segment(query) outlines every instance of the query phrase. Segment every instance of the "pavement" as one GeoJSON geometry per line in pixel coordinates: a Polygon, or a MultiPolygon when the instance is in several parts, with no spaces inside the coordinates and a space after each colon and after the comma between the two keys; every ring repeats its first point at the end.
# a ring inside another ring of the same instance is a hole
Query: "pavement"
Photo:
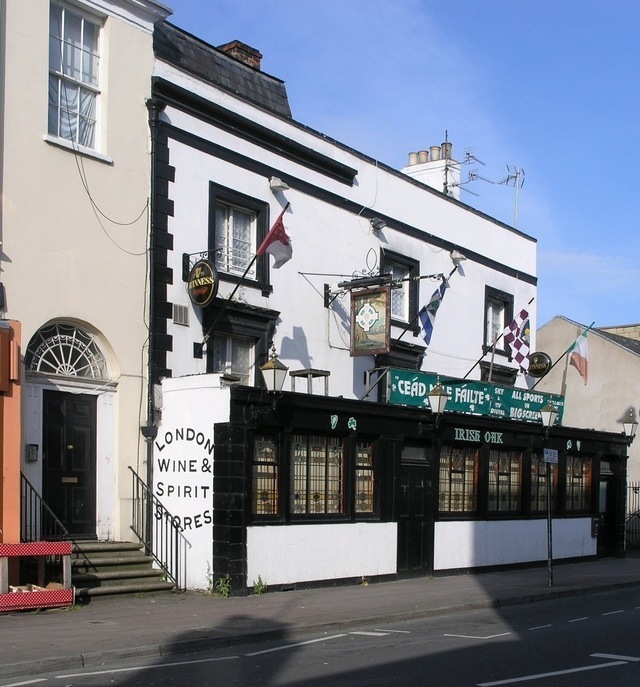
{"type": "Polygon", "coordinates": [[[153,659],[191,651],[228,647],[266,640],[296,641],[304,637],[359,628],[370,629],[407,620],[487,608],[496,608],[640,585],[640,555],[634,553],[624,558],[607,558],[574,563],[554,562],[552,587],[547,565],[507,571],[416,578],[388,582],[274,592],[244,597],[215,598],[201,592],[173,593],[161,595],[103,597],[73,608],[31,612],[0,613],[0,679],[90,667],[132,658],[153,659]]]}

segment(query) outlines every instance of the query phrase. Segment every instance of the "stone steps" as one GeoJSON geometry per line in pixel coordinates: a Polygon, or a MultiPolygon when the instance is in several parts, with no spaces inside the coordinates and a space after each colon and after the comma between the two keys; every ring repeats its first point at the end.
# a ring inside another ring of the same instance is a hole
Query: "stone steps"
{"type": "Polygon", "coordinates": [[[163,571],[154,567],[152,558],[145,555],[141,544],[130,542],[76,542],[71,562],[72,572],[72,583],[76,589],[76,598],[81,600],[99,596],[118,594],[142,594],[152,592],[169,592],[175,589],[173,582],[167,580],[163,571]]]}

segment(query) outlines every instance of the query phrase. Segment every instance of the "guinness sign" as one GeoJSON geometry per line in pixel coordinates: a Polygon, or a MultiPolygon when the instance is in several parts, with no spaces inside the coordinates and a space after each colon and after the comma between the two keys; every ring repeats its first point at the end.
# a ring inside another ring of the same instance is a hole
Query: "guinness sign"
{"type": "Polygon", "coordinates": [[[535,352],[529,355],[529,365],[528,374],[535,378],[539,378],[543,377],[548,373],[552,366],[552,361],[548,354],[541,352],[535,352]]]}
{"type": "Polygon", "coordinates": [[[189,296],[193,304],[200,307],[206,307],[217,294],[219,283],[219,279],[215,267],[211,261],[205,259],[197,261],[188,274],[188,290],[189,296]]]}

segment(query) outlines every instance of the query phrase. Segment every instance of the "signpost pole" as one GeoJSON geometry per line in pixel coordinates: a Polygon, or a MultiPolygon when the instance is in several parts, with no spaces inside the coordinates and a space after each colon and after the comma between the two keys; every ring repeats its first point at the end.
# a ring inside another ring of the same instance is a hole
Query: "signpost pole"
{"type": "Polygon", "coordinates": [[[551,468],[552,463],[558,465],[558,451],[555,449],[549,449],[545,448],[543,451],[543,458],[546,465],[546,487],[547,509],[547,540],[548,568],[548,587],[553,586],[553,569],[552,565],[553,557],[552,530],[552,491],[551,468]]]}
{"type": "Polygon", "coordinates": [[[553,586],[553,569],[552,565],[553,555],[552,534],[551,483],[551,463],[547,461],[546,468],[546,479],[547,501],[547,540],[548,566],[548,585],[549,587],[553,586]]]}

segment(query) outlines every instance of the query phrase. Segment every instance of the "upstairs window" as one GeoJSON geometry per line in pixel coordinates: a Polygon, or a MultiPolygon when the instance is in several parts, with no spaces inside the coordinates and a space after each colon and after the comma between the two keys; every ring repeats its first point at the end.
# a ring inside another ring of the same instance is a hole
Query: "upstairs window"
{"type": "Polygon", "coordinates": [[[243,385],[249,385],[252,378],[254,354],[254,342],[247,338],[222,335],[215,334],[213,338],[213,367],[212,372],[229,374],[237,376],[239,382],[243,385]]]}
{"type": "Polygon", "coordinates": [[[395,283],[391,291],[391,303],[390,308],[391,320],[398,325],[406,325],[413,320],[417,313],[418,295],[419,290],[418,283],[414,278],[419,276],[419,263],[412,259],[393,252],[384,250],[382,256],[382,273],[391,274],[395,283]]]}
{"type": "Polygon", "coordinates": [[[485,293],[485,325],[484,344],[485,350],[490,350],[497,341],[496,352],[507,355],[506,344],[501,336],[507,326],[513,318],[513,296],[487,286],[485,293]]]}
{"type": "MultiPolygon", "coordinates": [[[[215,209],[215,234],[216,264],[217,269],[222,272],[235,274],[242,276],[254,257],[256,249],[256,212],[222,203],[217,203],[215,209]]],[[[255,275],[255,264],[253,269],[246,275],[252,279],[255,275]]]]}
{"type": "Polygon", "coordinates": [[[96,130],[99,92],[99,48],[100,26],[67,7],[52,2],[50,8],[48,130],[50,135],[69,141],[76,145],[92,149],[96,149],[96,130]]]}
{"type": "Polygon", "coordinates": [[[262,288],[262,295],[267,296],[272,292],[269,283],[269,255],[263,255],[254,260],[258,247],[268,232],[270,215],[268,203],[230,188],[210,182],[209,209],[209,250],[222,281],[237,282],[244,278],[245,285],[262,288]]]}

